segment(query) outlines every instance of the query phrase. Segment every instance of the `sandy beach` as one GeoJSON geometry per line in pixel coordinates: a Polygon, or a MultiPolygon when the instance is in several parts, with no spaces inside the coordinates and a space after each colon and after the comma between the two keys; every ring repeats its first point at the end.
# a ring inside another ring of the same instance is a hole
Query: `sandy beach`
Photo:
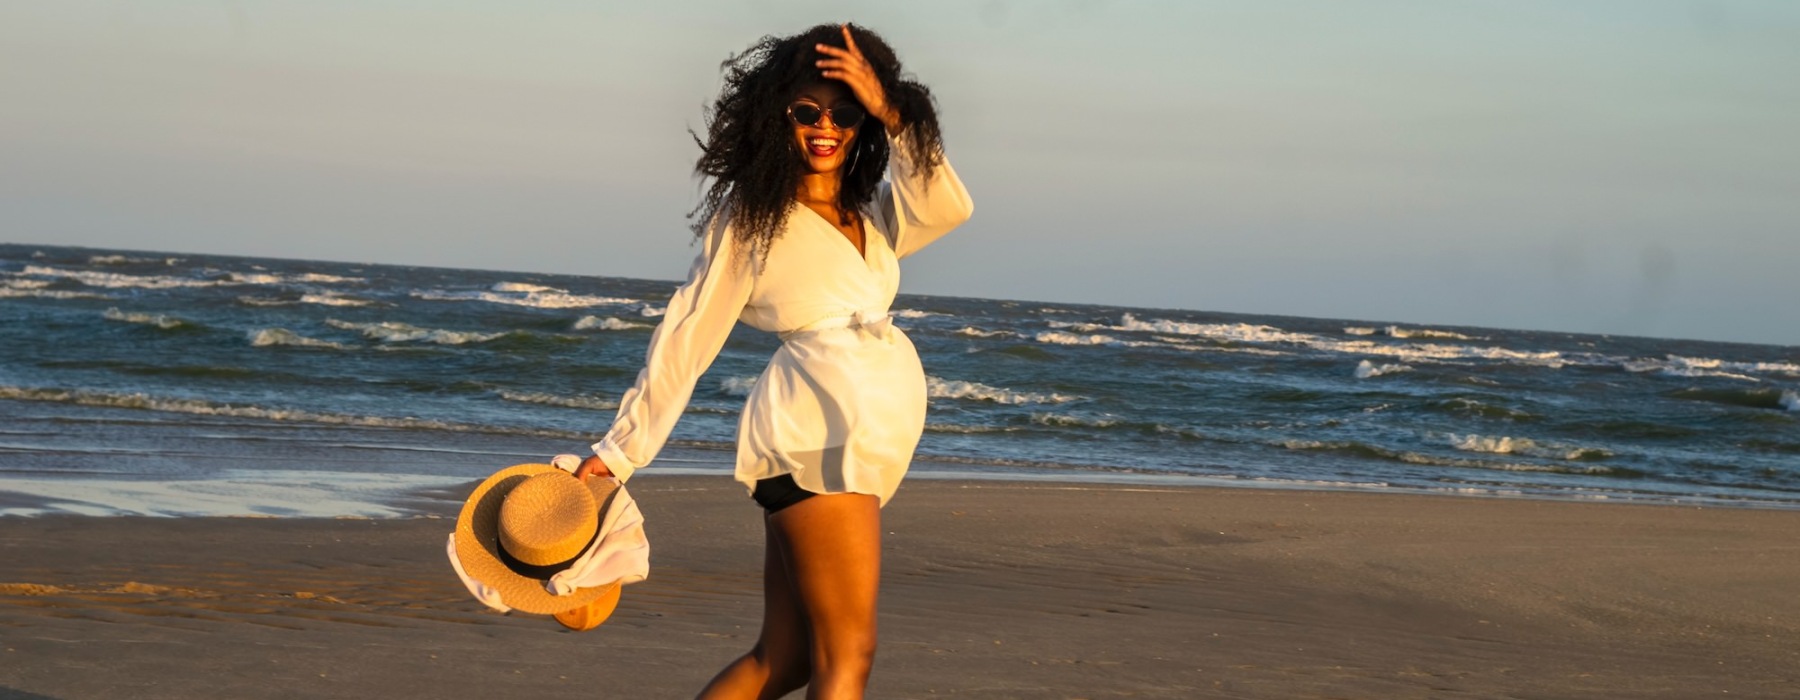
{"type": "MultiPolygon", "coordinates": [[[[870,697],[1075,698],[1602,698],[1793,697],[1800,693],[1800,512],[1350,493],[922,481],[909,482],[888,509],[881,648],[870,697]]],[[[738,486],[722,478],[653,476],[633,481],[655,548],[651,579],[629,588],[614,618],[592,633],[566,633],[545,618],[496,616],[466,597],[442,560],[449,519],[348,520],[49,516],[0,520],[0,698],[690,697],[722,663],[749,646],[759,620],[760,521],[738,486]]],[[[440,512],[447,518],[456,493],[444,493],[440,512]]]]}

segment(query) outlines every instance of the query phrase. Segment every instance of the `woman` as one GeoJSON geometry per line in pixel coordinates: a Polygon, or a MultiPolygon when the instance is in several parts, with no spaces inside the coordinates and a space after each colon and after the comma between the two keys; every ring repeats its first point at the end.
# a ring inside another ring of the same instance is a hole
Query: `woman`
{"type": "Polygon", "coordinates": [[[773,698],[807,685],[809,698],[861,698],[874,655],[880,555],[880,510],[898,486],[922,431],[926,405],[924,378],[915,348],[887,317],[898,286],[898,262],[965,221],[973,210],[967,193],[943,156],[935,108],[925,86],[902,77],[900,63],[880,37],[862,27],[822,25],[791,37],[768,37],[725,63],[725,86],[714,104],[696,171],[713,182],[693,216],[704,248],[651,339],[645,368],[621,401],[618,418],[576,473],[628,477],[661,449],[700,376],[717,355],[736,320],[779,334],[783,341],[755,386],[740,420],[736,475],[766,512],[765,617],[759,641],[713,679],[700,698],[773,698]]]}

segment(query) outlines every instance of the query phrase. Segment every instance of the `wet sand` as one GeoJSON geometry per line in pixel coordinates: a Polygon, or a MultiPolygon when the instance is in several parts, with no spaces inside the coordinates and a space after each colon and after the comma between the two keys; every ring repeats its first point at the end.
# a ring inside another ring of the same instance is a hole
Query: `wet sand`
{"type": "MultiPolygon", "coordinates": [[[[1381,494],[920,481],[909,482],[888,509],[881,648],[870,697],[1071,698],[1659,698],[1800,697],[1800,513],[1381,494]]],[[[0,519],[0,698],[275,698],[690,697],[718,667],[752,643],[760,615],[761,522],[739,487],[723,478],[651,476],[633,481],[655,547],[651,580],[629,587],[615,616],[592,633],[568,633],[546,619],[492,615],[466,596],[442,559],[448,519],[354,520],[49,516],[0,519]]]]}

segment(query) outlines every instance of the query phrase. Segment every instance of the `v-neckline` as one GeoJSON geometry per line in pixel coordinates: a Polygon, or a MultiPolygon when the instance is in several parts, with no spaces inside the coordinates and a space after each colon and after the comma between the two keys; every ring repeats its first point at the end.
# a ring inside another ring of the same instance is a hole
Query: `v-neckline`
{"type": "Polygon", "coordinates": [[[869,228],[867,224],[867,217],[859,211],[857,219],[859,228],[863,238],[863,244],[861,250],[838,228],[821,214],[803,203],[796,201],[795,204],[812,215],[817,222],[825,226],[831,234],[845,245],[849,247],[850,251],[858,256],[866,268],[871,260],[868,253],[869,245],[869,228]]]}

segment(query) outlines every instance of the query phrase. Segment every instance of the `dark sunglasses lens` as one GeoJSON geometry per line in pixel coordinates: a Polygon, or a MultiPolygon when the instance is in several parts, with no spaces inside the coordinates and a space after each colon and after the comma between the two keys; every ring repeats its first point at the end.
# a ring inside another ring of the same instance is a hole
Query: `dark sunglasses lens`
{"type": "Polygon", "coordinates": [[[862,122],[866,115],[865,111],[861,106],[844,105],[833,109],[831,114],[833,122],[837,127],[847,129],[856,127],[862,122]]]}
{"type": "Polygon", "coordinates": [[[822,116],[823,110],[817,106],[803,103],[792,105],[789,110],[790,115],[797,123],[807,126],[814,126],[818,124],[822,116]]]}

